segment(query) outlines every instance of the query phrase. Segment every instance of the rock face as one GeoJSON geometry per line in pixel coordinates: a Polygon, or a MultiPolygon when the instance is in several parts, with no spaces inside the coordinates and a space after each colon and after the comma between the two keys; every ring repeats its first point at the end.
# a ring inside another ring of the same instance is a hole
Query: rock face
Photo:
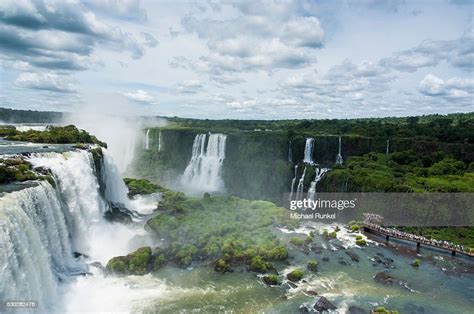
{"type": "Polygon", "coordinates": [[[114,222],[127,223],[131,223],[132,219],[133,213],[122,204],[120,203],[111,203],[110,205],[110,209],[104,213],[104,217],[108,220],[114,222]]]}
{"type": "Polygon", "coordinates": [[[316,311],[321,312],[329,311],[330,310],[334,310],[338,308],[333,304],[326,298],[324,297],[320,297],[313,307],[316,311]]]}
{"type": "Polygon", "coordinates": [[[374,280],[377,284],[378,283],[386,285],[393,285],[395,281],[395,278],[389,275],[388,273],[384,272],[379,272],[374,276],[374,280]]]}
{"type": "Polygon", "coordinates": [[[363,309],[356,306],[350,306],[348,309],[347,314],[368,314],[369,312],[363,309]]]}

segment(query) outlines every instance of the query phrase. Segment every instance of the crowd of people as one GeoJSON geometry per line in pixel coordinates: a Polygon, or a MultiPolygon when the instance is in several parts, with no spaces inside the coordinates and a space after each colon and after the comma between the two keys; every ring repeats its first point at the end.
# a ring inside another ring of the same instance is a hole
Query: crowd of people
{"type": "Polygon", "coordinates": [[[469,248],[462,246],[464,245],[455,244],[451,242],[444,240],[439,240],[427,238],[423,236],[404,232],[394,228],[383,227],[380,225],[383,221],[383,217],[377,214],[365,213],[364,216],[364,224],[368,227],[372,229],[393,237],[414,241],[451,250],[456,250],[458,251],[472,254],[469,248]]]}

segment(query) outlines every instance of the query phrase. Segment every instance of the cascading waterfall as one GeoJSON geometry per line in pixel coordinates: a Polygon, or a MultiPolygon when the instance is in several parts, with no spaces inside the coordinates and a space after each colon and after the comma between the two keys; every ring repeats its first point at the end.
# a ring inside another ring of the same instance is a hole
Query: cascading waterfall
{"type": "Polygon", "coordinates": [[[342,165],[343,163],[343,159],[341,153],[341,136],[339,136],[339,140],[338,153],[336,159],[336,165],[342,165]]]}
{"type": "Polygon", "coordinates": [[[113,164],[108,153],[104,149],[104,164],[101,170],[96,169],[91,153],[83,150],[64,153],[48,153],[34,154],[28,159],[34,167],[44,167],[50,169],[56,182],[54,187],[46,181],[39,182],[36,186],[25,188],[19,191],[7,193],[0,198],[0,283],[0,300],[33,300],[38,302],[39,312],[55,312],[60,295],[59,288],[70,281],[77,275],[88,272],[89,268],[84,259],[73,258],[73,253],[78,252],[94,258],[104,264],[111,256],[127,253],[129,248],[117,246],[123,245],[121,240],[112,245],[112,237],[116,240],[126,234],[125,226],[109,223],[102,216],[107,209],[109,201],[124,202],[126,195],[126,189],[120,177],[117,166],[113,164]],[[100,172],[106,185],[103,196],[100,187],[101,182],[96,175],[100,172]],[[109,240],[108,244],[104,244],[104,239],[109,240]]]}
{"type": "Polygon", "coordinates": [[[289,201],[291,201],[293,197],[294,191],[294,187],[297,179],[297,175],[298,165],[295,165],[294,168],[294,176],[291,183],[291,188],[289,197],[289,201]]]}
{"type": "Polygon", "coordinates": [[[149,142],[150,144],[149,137],[150,129],[147,129],[146,133],[145,142],[145,149],[148,150],[149,150],[149,142]]]}
{"type": "Polygon", "coordinates": [[[192,156],[190,161],[185,170],[181,180],[181,183],[185,189],[191,192],[209,192],[224,191],[224,183],[221,176],[222,166],[225,156],[226,135],[222,134],[208,134],[199,134],[195,137],[192,149],[192,156]]]}
{"type": "Polygon", "coordinates": [[[161,152],[162,148],[162,135],[161,131],[159,131],[158,142],[158,151],[161,152]]]}
{"type": "Polygon", "coordinates": [[[312,164],[314,163],[313,158],[314,140],[314,138],[306,138],[305,148],[304,153],[304,157],[303,162],[308,164],[312,164]]]}
{"type": "Polygon", "coordinates": [[[293,163],[292,150],[292,141],[290,138],[289,142],[288,155],[288,162],[293,163]]]}
{"type": "Polygon", "coordinates": [[[313,181],[311,182],[310,187],[308,190],[308,199],[314,200],[314,199],[316,192],[316,188],[318,183],[323,177],[325,173],[329,171],[329,169],[327,168],[316,168],[315,171],[315,177],[313,181]]]}
{"type": "Polygon", "coordinates": [[[303,171],[303,173],[299,181],[297,188],[296,198],[297,200],[301,200],[303,198],[304,186],[304,181],[306,173],[306,168],[307,170],[306,166],[303,171]]]}
{"type": "Polygon", "coordinates": [[[389,152],[389,145],[390,141],[389,138],[386,142],[386,158],[388,156],[389,152]]]}

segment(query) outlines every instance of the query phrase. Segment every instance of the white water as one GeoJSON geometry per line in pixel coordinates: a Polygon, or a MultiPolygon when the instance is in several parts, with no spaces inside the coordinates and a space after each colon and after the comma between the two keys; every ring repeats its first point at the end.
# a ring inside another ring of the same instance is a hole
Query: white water
{"type": "Polygon", "coordinates": [[[145,149],[148,150],[149,150],[149,137],[150,129],[147,129],[146,133],[145,142],[145,149]]]}
{"type": "Polygon", "coordinates": [[[158,151],[161,152],[162,150],[162,135],[161,131],[159,131],[158,142],[158,151]]]}
{"type": "Polygon", "coordinates": [[[386,156],[388,156],[389,152],[389,146],[390,140],[387,140],[386,143],[386,156]]]}
{"type": "Polygon", "coordinates": [[[306,173],[306,169],[308,169],[305,167],[302,175],[300,179],[297,187],[297,191],[296,198],[297,200],[301,200],[303,198],[304,186],[304,181],[306,173]]]}
{"type": "Polygon", "coordinates": [[[343,159],[341,153],[341,136],[339,136],[339,144],[338,153],[336,157],[336,165],[342,165],[343,163],[343,159]]]}
{"type": "Polygon", "coordinates": [[[294,170],[294,177],[293,177],[291,185],[291,189],[289,199],[290,202],[293,199],[294,189],[295,184],[297,179],[297,175],[298,165],[295,165],[294,170]]]}
{"type": "Polygon", "coordinates": [[[316,192],[317,183],[321,180],[326,172],[330,170],[327,168],[316,168],[315,171],[316,172],[314,180],[311,182],[310,187],[308,190],[308,194],[307,198],[313,200],[315,200],[314,199],[316,192]]]}
{"type": "Polygon", "coordinates": [[[197,134],[193,143],[191,160],[187,166],[181,179],[181,183],[184,189],[189,192],[216,192],[224,190],[224,183],[221,176],[222,172],[222,166],[225,156],[226,135],[222,134],[197,134]]]}
{"type": "Polygon", "coordinates": [[[289,140],[288,156],[288,162],[292,163],[293,162],[292,153],[292,142],[293,141],[289,140]]]}
{"type": "Polygon", "coordinates": [[[91,262],[98,261],[104,265],[112,256],[123,255],[141,246],[147,245],[143,226],[138,224],[129,226],[107,222],[102,215],[108,208],[108,201],[124,202],[126,198],[126,189],[121,180],[117,166],[113,162],[108,152],[104,150],[104,164],[101,171],[106,187],[104,191],[105,199],[101,194],[92,156],[88,151],[75,151],[66,153],[53,153],[33,154],[29,160],[33,165],[51,168],[56,184],[56,188],[44,181],[37,186],[6,194],[0,198],[0,300],[10,300],[37,301],[39,306],[38,313],[63,313],[67,311],[81,312],[92,309],[87,299],[81,299],[83,295],[94,296],[96,301],[107,300],[107,295],[112,291],[120,291],[112,303],[103,303],[102,308],[108,311],[130,311],[135,299],[141,299],[140,289],[127,286],[127,280],[105,278],[96,268],[88,266],[91,262]],[[89,259],[73,258],[73,252],[78,252],[88,255],[89,259]],[[94,276],[76,276],[85,272],[93,272],[94,276]]]}
{"type": "Polygon", "coordinates": [[[314,163],[313,158],[314,140],[314,138],[306,138],[305,149],[304,153],[304,157],[303,162],[305,163],[312,164],[314,163]]]}

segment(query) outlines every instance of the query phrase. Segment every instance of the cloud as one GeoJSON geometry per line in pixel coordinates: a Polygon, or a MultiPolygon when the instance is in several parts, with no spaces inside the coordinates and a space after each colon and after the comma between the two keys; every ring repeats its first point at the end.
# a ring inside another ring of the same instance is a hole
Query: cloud
{"type": "Polygon", "coordinates": [[[130,20],[134,21],[143,22],[147,21],[147,13],[145,9],[141,7],[141,0],[93,0],[91,1],[86,1],[85,4],[92,9],[97,11],[119,19],[130,20]]]}
{"type": "Polygon", "coordinates": [[[106,24],[84,5],[80,2],[72,1],[65,2],[33,1],[7,1],[0,2],[0,50],[1,56],[5,61],[18,60],[24,61],[34,67],[71,71],[84,70],[96,66],[100,63],[93,54],[98,46],[118,52],[128,51],[133,58],[140,58],[144,54],[146,47],[156,46],[156,41],[151,34],[143,33],[144,41],[140,42],[133,34],[123,31],[115,25],[106,24]]]}
{"type": "Polygon", "coordinates": [[[187,80],[177,84],[177,88],[178,92],[185,94],[195,94],[202,90],[203,88],[203,84],[198,80],[187,80]]]}
{"type": "Polygon", "coordinates": [[[183,28],[190,33],[194,33],[206,43],[209,53],[190,63],[196,64],[192,68],[199,72],[208,74],[212,80],[222,83],[229,83],[228,77],[230,73],[241,73],[260,71],[269,73],[282,69],[298,69],[306,67],[316,62],[315,50],[323,46],[324,36],[324,31],[317,17],[312,15],[305,14],[300,4],[296,2],[290,2],[270,1],[265,3],[248,1],[218,6],[219,12],[229,11],[235,11],[237,14],[216,18],[198,18],[194,15],[183,18],[182,23],[183,28]]]}
{"type": "Polygon", "coordinates": [[[395,53],[390,57],[380,60],[383,66],[405,72],[414,72],[421,68],[435,66],[442,62],[446,62],[455,67],[468,71],[474,70],[474,36],[471,30],[459,38],[454,40],[425,40],[418,46],[412,49],[407,50],[395,53]]]}
{"type": "Polygon", "coordinates": [[[122,93],[123,97],[124,96],[131,101],[143,104],[155,104],[156,100],[154,96],[143,90],[139,89],[136,90],[122,93]]]}
{"type": "Polygon", "coordinates": [[[68,78],[63,76],[52,73],[37,73],[27,72],[19,75],[14,84],[19,87],[40,90],[63,93],[77,93],[73,85],[68,78]]]}
{"type": "Polygon", "coordinates": [[[446,81],[432,74],[427,74],[419,84],[419,92],[425,95],[434,97],[439,96],[449,98],[468,98],[472,100],[472,97],[474,97],[474,80],[470,79],[453,78],[446,80],[446,81]]]}

